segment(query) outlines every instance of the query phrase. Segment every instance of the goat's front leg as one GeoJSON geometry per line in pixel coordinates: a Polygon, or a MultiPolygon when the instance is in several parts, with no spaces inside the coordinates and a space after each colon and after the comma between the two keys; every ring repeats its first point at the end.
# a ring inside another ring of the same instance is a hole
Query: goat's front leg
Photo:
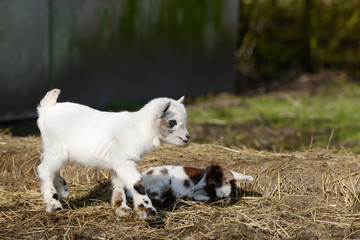
{"type": "Polygon", "coordinates": [[[131,160],[127,160],[121,163],[121,167],[116,169],[116,174],[120,177],[123,182],[126,189],[129,190],[133,198],[134,208],[138,215],[140,219],[148,219],[156,217],[156,211],[152,204],[152,203],[146,192],[145,183],[141,175],[137,169],[136,163],[131,160]]]}
{"type": "Polygon", "coordinates": [[[113,189],[112,197],[111,202],[112,206],[116,209],[116,212],[120,217],[128,215],[131,211],[126,202],[126,196],[124,184],[121,178],[114,172],[112,179],[113,189]]]}

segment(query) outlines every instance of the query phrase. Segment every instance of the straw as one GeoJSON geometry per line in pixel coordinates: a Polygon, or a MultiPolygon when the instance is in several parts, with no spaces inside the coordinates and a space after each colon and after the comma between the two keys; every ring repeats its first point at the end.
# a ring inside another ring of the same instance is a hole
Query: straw
{"type": "Polygon", "coordinates": [[[301,152],[286,152],[274,153],[243,148],[201,144],[191,144],[187,147],[181,148],[166,145],[156,149],[138,165],[141,171],[151,166],[168,165],[207,166],[211,164],[219,164],[228,168],[254,177],[254,182],[250,183],[238,182],[238,196],[231,201],[221,201],[209,204],[187,200],[179,200],[177,204],[167,209],[158,209],[159,218],[151,221],[143,221],[138,219],[135,213],[131,213],[129,217],[118,218],[110,204],[111,187],[110,182],[111,174],[108,170],[91,169],[71,163],[62,168],[61,173],[68,182],[71,198],[63,203],[65,209],[57,213],[46,213],[42,195],[39,190],[36,168],[39,163],[41,144],[39,137],[13,137],[0,132],[0,239],[140,239],[260,239],[297,238],[312,239],[353,239],[360,238],[360,205],[359,194],[360,171],[359,156],[346,151],[336,152],[329,149],[312,149],[301,152]]]}

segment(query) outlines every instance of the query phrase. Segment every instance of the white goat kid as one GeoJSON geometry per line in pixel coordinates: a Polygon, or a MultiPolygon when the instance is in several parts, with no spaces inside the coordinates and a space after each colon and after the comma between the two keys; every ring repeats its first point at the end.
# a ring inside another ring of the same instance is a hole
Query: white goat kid
{"type": "Polygon", "coordinates": [[[183,103],[184,97],[176,101],[168,98],[158,98],[151,101],[140,110],[136,112],[102,112],[80,104],[66,102],[62,103],[56,103],[61,90],[55,89],[47,93],[38,106],[38,125],[41,132],[43,151],[40,164],[37,169],[42,191],[48,212],[63,209],[59,200],[68,198],[69,194],[66,182],[60,175],[59,170],[66,161],[74,161],[89,167],[100,167],[113,170],[113,193],[111,202],[119,216],[129,215],[130,209],[126,202],[125,188],[133,195],[134,208],[141,219],[156,217],[156,211],[146,193],[144,181],[137,168],[137,162],[154,147],[158,146],[163,142],[179,146],[185,145],[189,140],[189,136],[186,126],[186,111],[183,103]]]}

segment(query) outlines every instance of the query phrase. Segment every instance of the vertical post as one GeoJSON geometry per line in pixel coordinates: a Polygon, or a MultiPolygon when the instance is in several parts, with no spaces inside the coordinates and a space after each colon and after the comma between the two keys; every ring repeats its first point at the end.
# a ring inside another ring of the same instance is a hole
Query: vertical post
{"type": "Polygon", "coordinates": [[[304,36],[303,40],[304,50],[304,55],[303,64],[307,71],[316,71],[317,67],[317,11],[317,7],[316,0],[305,0],[304,3],[304,36]]]}
{"type": "Polygon", "coordinates": [[[48,83],[49,89],[50,89],[54,88],[54,84],[53,67],[53,0],[48,0],[48,83]]]}

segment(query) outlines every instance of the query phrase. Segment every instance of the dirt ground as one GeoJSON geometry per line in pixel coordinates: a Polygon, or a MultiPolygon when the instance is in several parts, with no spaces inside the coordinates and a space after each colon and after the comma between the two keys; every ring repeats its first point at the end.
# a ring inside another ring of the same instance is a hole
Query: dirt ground
{"type": "Polygon", "coordinates": [[[143,160],[139,167],[141,171],[149,167],[167,164],[194,166],[207,166],[211,164],[219,164],[236,171],[250,175],[256,179],[253,183],[239,183],[239,195],[230,202],[225,201],[209,204],[190,201],[180,201],[176,206],[165,209],[158,209],[159,218],[151,221],[144,221],[137,219],[136,214],[123,218],[117,217],[109,203],[111,191],[108,182],[111,173],[103,170],[90,169],[71,164],[63,167],[62,174],[68,182],[71,196],[69,200],[64,202],[65,209],[57,213],[50,214],[46,213],[39,187],[35,169],[39,162],[41,147],[40,138],[35,136],[23,137],[14,137],[0,133],[0,239],[277,239],[281,238],[292,239],[360,239],[360,207],[359,194],[360,167],[359,156],[346,152],[335,152],[316,149],[309,151],[285,153],[273,153],[244,148],[235,149],[217,145],[192,143],[187,147],[180,148],[165,145],[156,149],[143,160]]]}

